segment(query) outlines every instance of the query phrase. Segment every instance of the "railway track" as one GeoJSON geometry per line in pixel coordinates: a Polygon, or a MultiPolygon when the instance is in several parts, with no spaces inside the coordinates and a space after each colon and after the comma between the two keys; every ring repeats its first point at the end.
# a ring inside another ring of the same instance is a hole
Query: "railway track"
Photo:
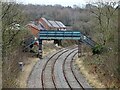
{"type": "Polygon", "coordinates": [[[80,84],[85,82],[81,82],[78,78],[82,78],[80,77],[79,77],[78,73],[75,72],[75,68],[73,67],[73,63],[75,56],[76,58],[77,52],[77,48],[75,47],[68,47],[70,48],[62,49],[44,59],[39,61],[35,66],[28,80],[28,88],[42,88],[43,90],[47,88],[54,88],[56,90],[59,88],[68,88],[72,90],[72,89],[77,88],[81,88],[79,89],[83,90],[87,87],[90,87],[88,86],[83,86],[86,84],[80,84]],[[37,72],[36,70],[37,67],[37,72]]]}

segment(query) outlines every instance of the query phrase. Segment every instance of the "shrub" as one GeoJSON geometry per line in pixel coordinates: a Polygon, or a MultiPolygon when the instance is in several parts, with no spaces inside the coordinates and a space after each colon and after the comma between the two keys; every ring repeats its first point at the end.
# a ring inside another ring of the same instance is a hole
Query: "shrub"
{"type": "Polygon", "coordinates": [[[93,55],[96,54],[101,54],[102,53],[104,48],[103,49],[103,45],[97,44],[98,45],[94,45],[96,46],[92,48],[93,55]]]}

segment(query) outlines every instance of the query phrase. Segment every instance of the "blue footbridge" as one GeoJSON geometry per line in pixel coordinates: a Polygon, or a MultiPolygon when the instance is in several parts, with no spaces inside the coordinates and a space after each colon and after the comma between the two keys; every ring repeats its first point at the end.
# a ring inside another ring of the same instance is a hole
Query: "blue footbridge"
{"type": "Polygon", "coordinates": [[[89,45],[91,48],[95,46],[96,44],[96,42],[94,41],[89,37],[85,35],[78,30],[70,30],[66,31],[54,30],[42,30],[44,31],[40,31],[38,35],[39,47],[39,58],[42,58],[42,40],[78,40],[78,57],[80,57],[81,49],[81,44],[84,43],[87,45],[89,45]]]}
{"type": "Polygon", "coordinates": [[[96,43],[97,42],[93,41],[90,37],[88,37],[79,31],[77,30],[70,31],[72,30],[67,31],[63,31],[49,30],[43,30],[45,31],[40,31],[38,36],[40,37],[37,39],[44,40],[56,40],[54,39],[59,40],[66,40],[64,39],[71,40],[79,40],[84,43],[92,47],[94,47],[96,43]]]}
{"type": "MultiPolygon", "coordinates": [[[[82,33],[78,30],[69,30],[65,31],[57,30],[43,30],[39,32],[37,36],[38,36],[37,40],[38,42],[39,40],[39,47],[38,54],[39,58],[42,58],[42,41],[45,40],[78,40],[78,57],[80,57],[81,49],[81,44],[84,43],[87,45],[89,45],[92,49],[97,43],[89,37],[82,33]]],[[[34,41],[33,41],[27,46],[26,47],[26,48],[35,43],[36,41],[35,39],[34,41]]]]}

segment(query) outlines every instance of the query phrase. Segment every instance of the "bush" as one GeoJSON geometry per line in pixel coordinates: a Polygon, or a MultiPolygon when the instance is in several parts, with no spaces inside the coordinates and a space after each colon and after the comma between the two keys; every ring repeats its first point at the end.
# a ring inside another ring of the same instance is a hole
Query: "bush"
{"type": "Polygon", "coordinates": [[[96,54],[101,54],[102,53],[104,48],[103,49],[103,45],[97,44],[98,45],[94,45],[96,46],[92,48],[93,55],[96,54]]]}

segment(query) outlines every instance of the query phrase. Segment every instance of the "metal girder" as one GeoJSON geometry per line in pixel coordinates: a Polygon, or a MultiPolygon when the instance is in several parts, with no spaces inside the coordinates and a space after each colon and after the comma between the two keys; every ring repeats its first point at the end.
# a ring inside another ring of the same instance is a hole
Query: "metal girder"
{"type": "Polygon", "coordinates": [[[80,32],[78,31],[59,31],[53,30],[55,31],[51,30],[46,30],[48,31],[40,31],[39,36],[40,39],[46,40],[47,38],[47,40],[50,39],[48,40],[55,39],[68,39],[79,40],[80,38],[80,32]]]}
{"type": "Polygon", "coordinates": [[[78,40],[78,57],[82,56],[81,55],[81,47],[82,43],[86,43],[88,45],[92,47],[94,47],[96,43],[90,38],[83,34],[79,31],[65,31],[51,30],[42,30],[44,31],[40,31],[38,36],[40,37],[38,37],[39,43],[39,58],[42,58],[42,40],[57,40],[55,39],[60,40],[68,39],[73,40],[78,40]]]}
{"type": "Polygon", "coordinates": [[[72,30],[67,31],[53,30],[42,30],[44,31],[40,31],[39,35],[39,39],[46,40],[56,40],[54,39],[61,40],[65,39],[74,40],[80,40],[84,43],[91,46],[91,47],[95,47],[94,46],[96,43],[90,38],[83,34],[79,31],[77,30],[78,31],[72,30]]]}

